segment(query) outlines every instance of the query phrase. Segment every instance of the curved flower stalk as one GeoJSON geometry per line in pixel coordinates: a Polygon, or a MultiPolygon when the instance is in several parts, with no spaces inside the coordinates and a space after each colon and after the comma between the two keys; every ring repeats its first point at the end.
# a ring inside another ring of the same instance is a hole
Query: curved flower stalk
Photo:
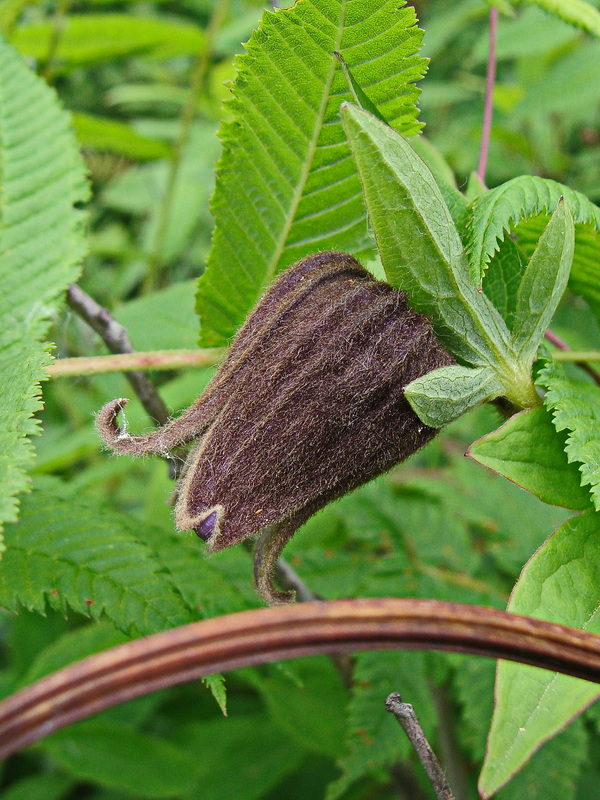
{"type": "Polygon", "coordinates": [[[193,441],[177,490],[175,521],[179,530],[194,529],[213,553],[262,531],[255,552],[255,578],[260,593],[269,604],[288,602],[294,595],[275,590],[271,579],[280,552],[296,530],[315,512],[333,500],[386,471],[427,443],[437,432],[420,421],[404,397],[404,387],[413,380],[454,360],[437,340],[427,319],[410,309],[403,293],[373,278],[354,258],[344,253],[327,252],[305,258],[283,272],[263,296],[235,338],[228,356],[203,394],[184,414],[149,435],[133,436],[118,426],[117,417],[127,401],[121,398],[108,403],[97,416],[98,433],[115,452],[134,455],[161,454],[193,441]]]}

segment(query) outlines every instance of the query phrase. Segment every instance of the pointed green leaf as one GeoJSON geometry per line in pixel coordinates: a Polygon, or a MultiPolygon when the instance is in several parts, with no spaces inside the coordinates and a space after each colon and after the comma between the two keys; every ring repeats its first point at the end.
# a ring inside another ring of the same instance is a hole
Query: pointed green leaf
{"type": "Polygon", "coordinates": [[[566,202],[561,200],[541,237],[522,278],[517,294],[514,321],[512,331],[514,349],[523,361],[532,363],[540,343],[566,288],[573,257],[574,245],[574,225],[572,216],[566,202]]]}
{"type": "MultiPolygon", "coordinates": [[[[569,289],[574,293],[583,297],[595,313],[596,317],[600,319],[600,220],[595,228],[592,223],[579,223],[575,225],[575,249],[569,282],[569,289]]],[[[515,229],[515,235],[521,248],[527,253],[533,253],[538,240],[549,219],[544,215],[520,223],[515,229]]]]}
{"type": "Polygon", "coordinates": [[[28,69],[13,48],[0,41],[0,409],[0,525],[17,517],[16,495],[29,487],[25,471],[33,462],[33,449],[27,437],[38,432],[38,424],[31,416],[40,409],[39,382],[45,375],[43,368],[50,360],[44,341],[51,317],[69,283],[77,279],[84,248],[82,212],[73,207],[87,198],[84,168],[67,114],[60,107],[54,92],[28,69]]]}
{"type": "Polygon", "coordinates": [[[508,330],[497,311],[483,294],[479,294],[469,280],[461,241],[449,211],[431,172],[406,141],[397,133],[366,112],[346,104],[342,113],[345,128],[359,171],[371,223],[388,280],[406,291],[414,308],[429,317],[438,336],[455,355],[477,366],[508,359],[508,330]]]}
{"type": "Polygon", "coordinates": [[[341,52],[356,80],[392,126],[409,135],[418,132],[415,82],[421,78],[427,62],[417,55],[423,34],[416,26],[414,9],[394,0],[385,0],[377,5],[363,0],[304,0],[288,10],[265,13],[261,25],[247,44],[247,53],[237,60],[238,75],[228,109],[232,119],[221,128],[224,151],[217,173],[217,184],[212,204],[216,227],[207,269],[199,282],[197,305],[202,324],[201,343],[208,347],[227,343],[267,285],[279,271],[300,258],[317,250],[338,249],[360,254],[372,250],[357,173],[339,120],[340,101],[352,98],[334,51],[341,52]]]}
{"type": "Polygon", "coordinates": [[[575,27],[580,28],[600,38],[600,12],[589,3],[584,0],[527,0],[528,3],[535,5],[556,16],[575,27]]]}
{"type": "Polygon", "coordinates": [[[405,389],[405,395],[413,409],[424,423],[431,427],[438,428],[450,423],[468,411],[472,410],[483,402],[503,394],[503,385],[498,379],[494,370],[488,367],[470,368],[457,365],[452,365],[437,369],[411,382],[405,389]]]}
{"type": "Polygon", "coordinates": [[[588,223],[600,230],[600,209],[591,202],[586,196],[555,181],[532,176],[519,176],[487,192],[473,202],[466,247],[469,259],[471,276],[474,283],[480,286],[487,265],[492,255],[498,248],[498,242],[504,239],[507,232],[513,228],[522,220],[544,213],[551,213],[556,207],[561,197],[565,198],[576,223],[588,223]]]}
{"type": "Polygon", "coordinates": [[[589,485],[593,502],[596,509],[600,510],[600,440],[598,436],[598,421],[600,417],[600,389],[597,385],[576,380],[567,377],[562,366],[550,360],[540,372],[537,383],[547,389],[543,404],[551,411],[554,425],[557,431],[567,431],[566,451],[569,462],[577,463],[582,476],[581,483],[585,486],[589,485]]]}
{"type": "Polygon", "coordinates": [[[79,723],[57,732],[38,745],[65,771],[81,780],[90,781],[133,797],[174,798],[189,794],[197,784],[197,760],[177,746],[164,739],[138,732],[125,723],[112,720],[96,719],[79,723]]]}
{"type": "Polygon", "coordinates": [[[468,448],[467,455],[535,495],[547,503],[577,510],[589,509],[591,502],[589,490],[581,486],[581,474],[575,464],[569,463],[565,450],[566,435],[557,432],[547,411],[542,405],[514,415],[501,427],[479,439],[468,448]]]}
{"type": "MultiPolygon", "coordinates": [[[[136,16],[134,22],[129,14],[69,14],[63,22],[55,57],[61,69],[72,69],[79,66],[107,61],[134,55],[142,55],[146,58],[165,59],[180,55],[195,55],[205,47],[206,38],[202,29],[195,25],[151,17],[136,16]]],[[[47,59],[55,29],[54,21],[18,26],[11,37],[11,41],[22,54],[40,61],[47,59]]]]}
{"type": "Polygon", "coordinates": [[[115,120],[79,112],[73,115],[73,123],[78,140],[84,147],[103,152],[112,152],[139,161],[168,158],[172,152],[171,146],[165,142],[149,138],[138,133],[129,125],[115,120]]]}
{"type": "MultiPolygon", "coordinates": [[[[496,704],[488,741],[487,752],[479,783],[480,792],[484,798],[490,797],[520,769],[537,749],[599,696],[598,686],[589,682],[515,663],[499,661],[496,685],[496,704]]],[[[591,510],[570,520],[558,529],[537,552],[526,565],[514,589],[508,607],[509,611],[557,622],[600,634],[600,514],[591,510]]]]}

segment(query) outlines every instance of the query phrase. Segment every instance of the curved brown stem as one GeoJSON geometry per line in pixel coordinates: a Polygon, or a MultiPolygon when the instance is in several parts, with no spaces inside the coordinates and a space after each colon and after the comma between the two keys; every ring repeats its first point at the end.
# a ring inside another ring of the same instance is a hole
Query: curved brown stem
{"type": "Polygon", "coordinates": [[[309,602],[296,605],[258,609],[204,620],[130,642],[95,655],[41,679],[0,703],[0,758],[4,758],[57,729],[123,701],[216,672],[307,655],[399,647],[457,651],[518,661],[600,683],[600,636],[540,620],[515,615],[495,609],[440,601],[390,598],[360,599],[309,602]]]}

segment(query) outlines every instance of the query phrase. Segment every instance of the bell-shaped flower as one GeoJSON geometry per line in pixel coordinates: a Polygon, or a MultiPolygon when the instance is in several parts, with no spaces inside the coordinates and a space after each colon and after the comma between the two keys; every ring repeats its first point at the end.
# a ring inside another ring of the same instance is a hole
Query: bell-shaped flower
{"type": "Polygon", "coordinates": [[[436,339],[428,319],[409,308],[405,294],[374,278],[352,257],[343,253],[325,252],[305,258],[284,271],[262,297],[233,341],[228,355],[207,388],[191,407],[163,427],[148,435],[132,436],[117,425],[117,417],[127,401],[121,398],[108,403],[97,416],[99,434],[115,452],[133,455],[164,454],[193,441],[177,487],[175,522],[179,530],[194,529],[213,553],[263,531],[255,551],[255,576],[259,591],[268,603],[286,602],[292,597],[273,588],[272,577],[278,558],[287,541],[308,518],[325,505],[388,470],[426,444],[437,432],[420,421],[404,397],[404,387],[415,379],[454,360],[436,339]]]}

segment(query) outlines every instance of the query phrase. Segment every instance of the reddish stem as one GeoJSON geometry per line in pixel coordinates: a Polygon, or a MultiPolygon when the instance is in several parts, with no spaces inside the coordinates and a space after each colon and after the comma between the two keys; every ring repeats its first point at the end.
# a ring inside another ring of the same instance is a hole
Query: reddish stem
{"type": "Polygon", "coordinates": [[[492,123],[493,101],[493,93],[495,81],[496,65],[496,46],[498,15],[498,9],[494,7],[490,9],[489,34],[489,53],[488,58],[483,122],[480,152],[477,174],[482,184],[485,185],[487,164],[492,123]]]}
{"type": "Polygon", "coordinates": [[[0,703],[0,758],[4,758],[60,728],[116,704],[153,691],[221,671],[303,656],[399,647],[410,649],[445,650],[510,659],[600,683],[600,636],[567,627],[490,608],[430,600],[388,598],[358,599],[308,602],[290,606],[258,609],[204,620],[120,645],[67,667],[32,684],[0,703]]]}

